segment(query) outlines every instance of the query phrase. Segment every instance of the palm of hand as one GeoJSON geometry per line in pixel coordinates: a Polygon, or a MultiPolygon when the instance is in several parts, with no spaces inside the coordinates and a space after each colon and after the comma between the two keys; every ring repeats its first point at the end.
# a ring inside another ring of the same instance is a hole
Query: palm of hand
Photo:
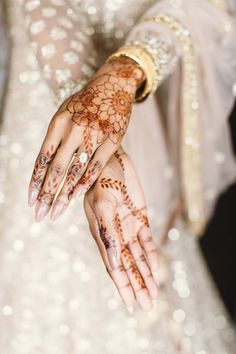
{"type": "Polygon", "coordinates": [[[123,153],[119,150],[106,166],[96,184],[85,196],[85,208],[92,233],[98,245],[105,264],[108,271],[116,285],[122,298],[127,305],[132,304],[135,298],[144,309],[149,309],[151,305],[151,299],[155,298],[157,294],[157,287],[151,271],[157,269],[157,250],[149,227],[145,202],[143,193],[133,166],[128,156],[123,153]],[[100,199],[104,202],[99,203],[100,199]]]}

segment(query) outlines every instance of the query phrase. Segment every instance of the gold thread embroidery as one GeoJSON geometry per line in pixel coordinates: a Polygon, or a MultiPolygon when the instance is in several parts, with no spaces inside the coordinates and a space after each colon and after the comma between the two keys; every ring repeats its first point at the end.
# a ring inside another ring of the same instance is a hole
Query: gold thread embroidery
{"type": "Polygon", "coordinates": [[[196,58],[190,34],[187,28],[186,28],[174,18],[164,15],[159,15],[155,17],[147,18],[146,21],[162,22],[172,31],[179,40],[182,46],[183,54],[183,72],[182,95],[182,129],[181,151],[182,159],[182,163],[181,167],[183,188],[183,194],[184,202],[187,214],[187,221],[190,229],[195,235],[199,235],[202,231],[206,223],[204,210],[202,182],[201,177],[200,139],[199,132],[199,110],[198,91],[197,68],[196,58]]]}
{"type": "Polygon", "coordinates": [[[217,7],[225,11],[227,10],[227,8],[226,1],[224,0],[210,0],[211,3],[217,7]]]}

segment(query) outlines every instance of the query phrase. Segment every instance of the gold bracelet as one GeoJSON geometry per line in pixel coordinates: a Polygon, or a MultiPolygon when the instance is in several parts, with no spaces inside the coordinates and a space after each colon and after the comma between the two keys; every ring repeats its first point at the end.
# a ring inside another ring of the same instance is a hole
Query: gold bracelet
{"type": "Polygon", "coordinates": [[[118,51],[109,56],[107,60],[105,61],[107,62],[113,58],[117,58],[121,56],[125,56],[132,59],[133,60],[139,65],[144,72],[146,76],[146,78],[144,86],[141,92],[138,89],[135,101],[141,101],[145,99],[150,92],[152,92],[154,85],[156,74],[155,68],[155,64],[152,57],[145,48],[142,47],[137,45],[133,45],[131,46],[125,46],[121,47],[118,51]]]}

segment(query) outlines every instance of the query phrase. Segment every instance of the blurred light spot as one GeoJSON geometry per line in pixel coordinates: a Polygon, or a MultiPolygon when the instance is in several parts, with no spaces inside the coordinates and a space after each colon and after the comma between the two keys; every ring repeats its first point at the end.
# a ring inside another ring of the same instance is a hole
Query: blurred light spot
{"type": "Polygon", "coordinates": [[[2,309],[3,315],[7,316],[11,316],[13,312],[13,311],[12,307],[8,305],[5,305],[2,309]]]}
{"type": "Polygon", "coordinates": [[[171,229],[170,229],[168,233],[168,237],[171,241],[175,241],[179,239],[180,234],[178,230],[179,229],[173,228],[171,229]]]}
{"type": "Polygon", "coordinates": [[[178,309],[174,311],[173,316],[173,317],[176,322],[180,322],[184,321],[185,317],[186,317],[185,313],[182,309],[178,309]]]}
{"type": "Polygon", "coordinates": [[[24,242],[21,240],[16,240],[13,245],[14,249],[17,251],[22,251],[24,248],[24,242]]]}

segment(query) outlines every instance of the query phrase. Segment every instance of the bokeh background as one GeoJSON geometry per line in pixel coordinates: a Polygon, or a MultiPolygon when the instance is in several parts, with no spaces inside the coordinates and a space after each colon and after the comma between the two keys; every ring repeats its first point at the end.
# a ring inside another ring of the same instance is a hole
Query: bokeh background
{"type": "MultiPolygon", "coordinates": [[[[213,217],[210,221],[204,234],[200,240],[200,245],[204,256],[218,288],[221,296],[233,320],[236,322],[236,212],[236,183],[228,188],[218,199],[213,217]]],[[[4,107],[4,93],[7,87],[9,73],[8,66],[10,54],[10,45],[7,30],[7,25],[3,16],[0,11],[0,125],[2,121],[2,114],[4,107]]],[[[231,128],[232,142],[236,155],[236,104],[229,118],[229,123],[231,128]]]]}

